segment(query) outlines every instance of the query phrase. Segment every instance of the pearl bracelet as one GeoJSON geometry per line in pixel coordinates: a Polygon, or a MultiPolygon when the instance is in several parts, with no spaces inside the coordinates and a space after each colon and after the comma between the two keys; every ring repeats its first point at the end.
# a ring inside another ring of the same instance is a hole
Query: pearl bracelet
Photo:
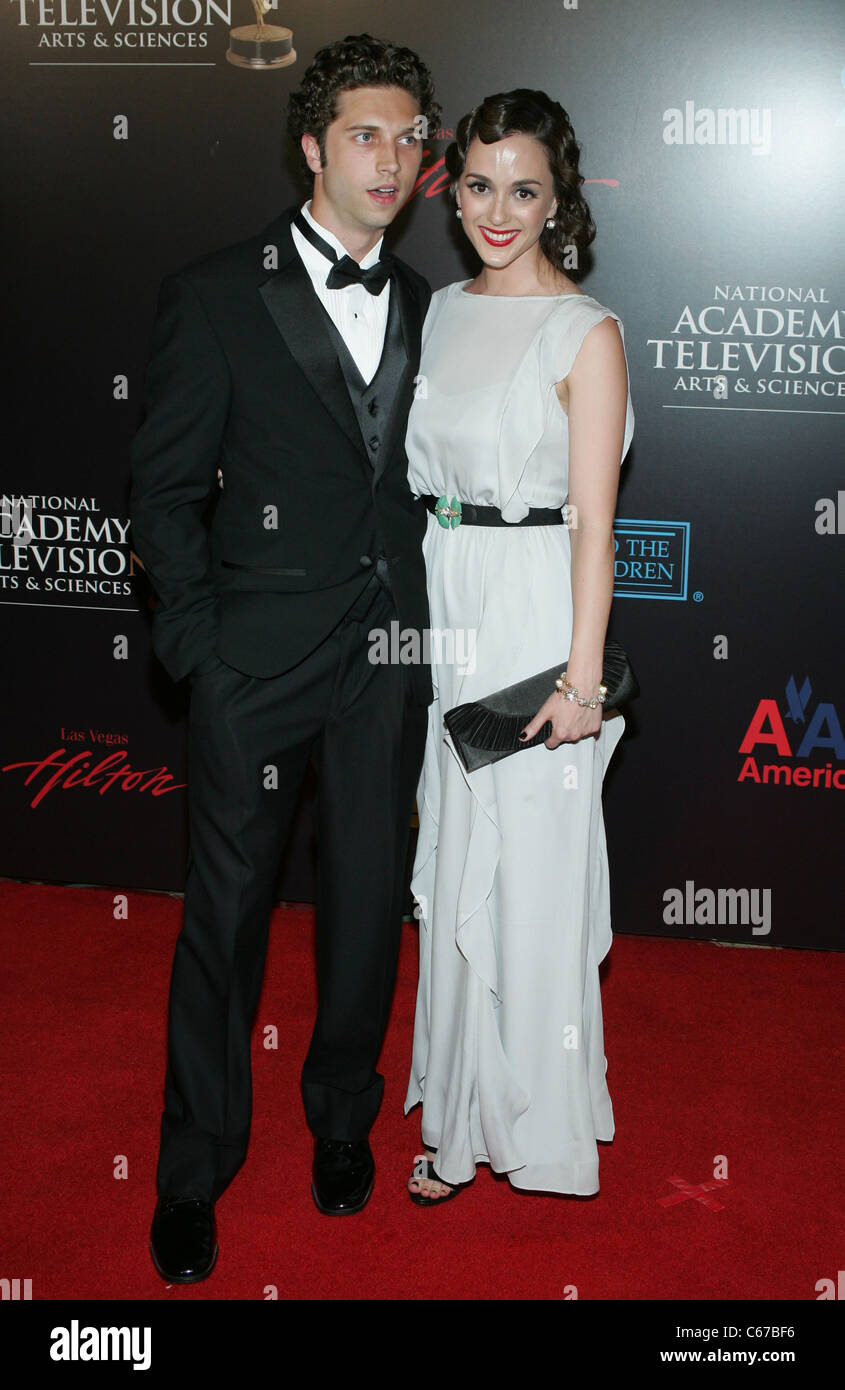
{"type": "Polygon", "coordinates": [[[581,707],[593,709],[604,703],[608,693],[608,687],[600,683],[597,695],[591,699],[582,698],[577,689],[568,679],[564,672],[555,682],[556,689],[563,699],[576,703],[581,707]]]}

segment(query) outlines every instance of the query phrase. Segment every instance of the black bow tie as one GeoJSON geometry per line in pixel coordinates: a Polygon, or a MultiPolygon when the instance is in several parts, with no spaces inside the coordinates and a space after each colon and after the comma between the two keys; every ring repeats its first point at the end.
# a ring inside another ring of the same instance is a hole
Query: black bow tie
{"type": "Polygon", "coordinates": [[[311,244],[333,263],[325,283],[327,288],[341,288],[354,283],[362,284],[373,295],[380,294],[393,272],[392,258],[388,255],[384,255],[372,266],[364,270],[349,254],[338,259],[337,253],[325,240],[318,235],[299,211],[293,220],[293,224],[311,244]]]}

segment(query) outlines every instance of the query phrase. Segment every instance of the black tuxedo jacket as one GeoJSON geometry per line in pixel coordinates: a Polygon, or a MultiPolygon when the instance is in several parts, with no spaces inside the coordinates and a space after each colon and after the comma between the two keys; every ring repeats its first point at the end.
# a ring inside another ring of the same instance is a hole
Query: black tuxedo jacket
{"type": "MultiPolygon", "coordinates": [[[[421,329],[432,291],[426,281],[397,257],[390,293],[397,298],[406,359],[395,398],[380,407],[376,424],[381,444],[373,467],[319,300],[291,237],[292,206],[255,238],[202,257],[162,280],[144,387],[145,417],[132,443],[130,513],[134,545],[158,597],[153,626],[154,651],[175,681],[214,655],[249,674],[268,677],[293,667],[325,639],[370,578],[379,546],[383,545],[401,627],[421,632],[430,624],[422,544],[428,513],[409,491],[404,438],[419,362],[421,329]]],[[[433,699],[429,667],[411,666],[412,698],[425,705],[433,699]]]]}

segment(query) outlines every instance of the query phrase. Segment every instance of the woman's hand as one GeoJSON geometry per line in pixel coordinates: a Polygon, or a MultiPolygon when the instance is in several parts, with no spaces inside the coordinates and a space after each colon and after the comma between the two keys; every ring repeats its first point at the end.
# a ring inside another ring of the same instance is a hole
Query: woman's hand
{"type": "Polygon", "coordinates": [[[523,731],[525,739],[530,739],[550,719],[552,723],[552,733],[545,741],[545,746],[553,750],[565,742],[576,742],[587,736],[597,736],[601,728],[603,713],[601,704],[593,709],[565,699],[555,690],[523,731]]]}

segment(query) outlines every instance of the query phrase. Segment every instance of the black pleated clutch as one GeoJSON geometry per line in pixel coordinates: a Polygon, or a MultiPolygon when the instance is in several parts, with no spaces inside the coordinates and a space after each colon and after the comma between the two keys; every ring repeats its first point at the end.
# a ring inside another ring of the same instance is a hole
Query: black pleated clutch
{"type": "MultiPolygon", "coordinates": [[[[457,706],[444,714],[444,721],[459,755],[468,772],[524,749],[544,743],[553,730],[549,720],[531,739],[521,742],[518,736],[555,689],[555,681],[566,668],[566,662],[497,692],[481,700],[457,706]]],[[[609,687],[603,709],[616,709],[639,695],[639,686],[627,655],[617,641],[611,639],[605,644],[602,683],[609,687]]]]}

